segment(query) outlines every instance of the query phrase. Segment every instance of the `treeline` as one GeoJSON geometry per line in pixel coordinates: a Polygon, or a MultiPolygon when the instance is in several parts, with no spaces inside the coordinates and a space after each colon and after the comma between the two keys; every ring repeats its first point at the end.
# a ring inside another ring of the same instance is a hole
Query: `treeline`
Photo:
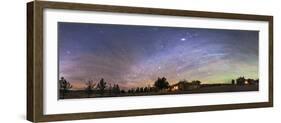
{"type": "MultiPolygon", "coordinates": [[[[90,98],[92,94],[96,94],[96,96],[117,96],[121,94],[125,94],[132,95],[140,93],[155,93],[159,92],[178,91],[183,91],[195,89],[199,88],[203,86],[213,86],[211,85],[205,85],[200,83],[202,82],[198,80],[194,80],[190,82],[186,80],[182,80],[175,84],[171,85],[169,83],[165,77],[159,78],[158,76],[158,79],[154,82],[153,86],[148,85],[148,86],[132,88],[127,90],[128,91],[122,90],[121,90],[118,84],[113,84],[106,82],[102,77],[100,81],[96,83],[92,80],[86,81],[85,83],[85,87],[83,91],[88,96],[86,97],[90,98]]],[[[59,84],[60,98],[64,99],[66,94],[67,93],[71,90],[73,86],[63,77],[61,77],[59,81],[59,84]]],[[[245,79],[244,77],[240,77],[235,80],[233,79],[231,82],[232,85],[239,85],[254,84],[258,83],[258,78],[257,80],[251,79],[245,79]]]]}
{"type": "MultiPolygon", "coordinates": [[[[121,92],[125,92],[124,90],[120,90],[119,86],[118,84],[114,84],[112,87],[111,84],[108,85],[103,78],[102,78],[97,84],[92,81],[94,80],[90,80],[86,82],[85,81],[85,86],[84,90],[88,97],[91,97],[92,94],[96,92],[102,95],[106,92],[106,88],[108,88],[108,92],[114,94],[120,94],[121,92]]],[[[61,79],[59,81],[61,97],[62,98],[64,99],[65,98],[65,94],[68,93],[73,86],[63,77],[61,77],[61,79]]]]}
{"type": "Polygon", "coordinates": [[[241,85],[250,84],[250,85],[254,84],[258,84],[259,83],[259,79],[253,79],[249,78],[247,79],[243,76],[244,77],[240,77],[236,79],[237,80],[232,79],[231,83],[237,85],[241,85]]]}
{"type": "MultiPolygon", "coordinates": [[[[95,93],[102,95],[103,95],[106,93],[110,95],[115,95],[127,93],[134,93],[153,92],[157,92],[170,87],[169,83],[165,77],[163,77],[157,79],[154,84],[153,87],[148,86],[146,87],[142,87],[132,88],[126,91],[125,90],[121,90],[118,84],[109,84],[102,78],[101,79],[98,83],[95,83],[91,80],[85,82],[85,86],[84,90],[87,95],[87,97],[91,97],[92,94],[95,93]]],[[[65,94],[69,92],[72,88],[73,87],[70,82],[69,82],[63,77],[61,77],[59,81],[59,85],[60,85],[59,89],[62,100],[63,99],[65,98],[65,94]]]]}

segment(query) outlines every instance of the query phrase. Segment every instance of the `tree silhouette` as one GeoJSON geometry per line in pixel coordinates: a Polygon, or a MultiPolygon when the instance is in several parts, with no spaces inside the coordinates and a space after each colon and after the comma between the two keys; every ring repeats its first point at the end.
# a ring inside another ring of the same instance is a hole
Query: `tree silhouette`
{"type": "Polygon", "coordinates": [[[89,99],[90,96],[93,92],[96,85],[96,83],[95,83],[91,80],[90,80],[86,82],[86,86],[85,91],[87,94],[89,99]]]}
{"type": "Polygon", "coordinates": [[[109,83],[108,92],[111,96],[113,89],[113,88],[111,84],[112,83],[109,83]]]}
{"type": "Polygon", "coordinates": [[[235,84],[235,80],[233,78],[231,81],[232,86],[233,85],[235,84]]]}
{"type": "Polygon", "coordinates": [[[115,95],[121,94],[120,93],[120,89],[118,84],[114,84],[113,89],[112,90],[115,95]]]}
{"type": "Polygon", "coordinates": [[[99,91],[99,92],[102,96],[104,93],[104,91],[107,86],[106,84],[108,84],[104,81],[103,77],[98,84],[97,87],[99,91]]]}
{"type": "Polygon", "coordinates": [[[151,92],[155,91],[154,90],[154,87],[149,87],[148,91],[151,92]]]}
{"type": "Polygon", "coordinates": [[[133,94],[135,93],[135,89],[133,87],[130,91],[130,93],[134,93],[133,94]]]}
{"type": "Polygon", "coordinates": [[[126,92],[130,93],[134,93],[132,91],[132,89],[130,89],[126,92]]]}
{"type": "Polygon", "coordinates": [[[140,88],[138,86],[135,92],[138,93],[140,92],[140,88]]]}
{"type": "Polygon", "coordinates": [[[237,85],[244,85],[246,80],[244,77],[240,77],[236,79],[236,81],[237,85]]]}
{"type": "Polygon", "coordinates": [[[259,84],[259,79],[254,80],[256,81],[256,84],[259,84]]]}
{"type": "Polygon", "coordinates": [[[165,77],[161,77],[163,78],[158,78],[156,82],[155,80],[154,87],[159,90],[167,89],[169,87],[169,83],[165,77]]]}
{"type": "Polygon", "coordinates": [[[191,84],[200,85],[201,83],[201,81],[197,80],[193,80],[191,83],[191,84]]]}
{"type": "Polygon", "coordinates": [[[62,99],[66,98],[65,97],[65,95],[69,90],[70,88],[71,90],[72,86],[64,77],[60,77],[62,78],[59,80],[59,87],[60,85],[59,89],[60,87],[60,91],[62,94],[62,99]]]}
{"type": "Polygon", "coordinates": [[[145,87],[144,90],[145,94],[146,93],[149,91],[148,87],[145,87]]]}
{"type": "Polygon", "coordinates": [[[143,93],[144,92],[144,88],[142,86],[140,89],[140,93],[143,93]]]}

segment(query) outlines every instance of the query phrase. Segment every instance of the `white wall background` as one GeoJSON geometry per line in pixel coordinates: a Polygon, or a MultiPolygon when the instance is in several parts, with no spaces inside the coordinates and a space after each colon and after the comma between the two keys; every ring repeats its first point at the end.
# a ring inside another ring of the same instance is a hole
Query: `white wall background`
{"type": "MultiPolygon", "coordinates": [[[[281,81],[281,56],[277,54],[281,51],[281,35],[281,15],[280,4],[278,0],[247,0],[249,1],[241,0],[165,0],[87,0],[82,0],[85,1],[90,1],[98,4],[121,5],[134,6],[179,9],[207,11],[224,12],[238,13],[274,15],[274,64],[274,94],[274,108],[246,109],[242,110],[220,111],[193,113],[188,113],[165,115],[143,116],[136,117],[114,118],[91,120],[69,121],[65,123],[89,123],[93,122],[98,123],[109,123],[113,122],[118,123],[134,123],[173,122],[187,122],[191,123],[206,122],[226,123],[249,122],[277,122],[281,120],[280,116],[281,112],[281,83],[278,81],[281,81]]],[[[0,8],[1,17],[0,22],[0,59],[0,98],[0,123],[22,123],[29,122],[25,120],[26,113],[26,1],[24,0],[7,0],[1,1],[0,8]]]]}

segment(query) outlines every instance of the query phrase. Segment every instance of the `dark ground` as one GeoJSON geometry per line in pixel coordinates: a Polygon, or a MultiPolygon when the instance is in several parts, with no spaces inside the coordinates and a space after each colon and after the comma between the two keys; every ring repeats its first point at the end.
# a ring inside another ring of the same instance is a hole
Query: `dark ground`
{"type": "MultiPolygon", "coordinates": [[[[88,97],[88,95],[85,91],[81,90],[77,91],[70,91],[66,93],[64,99],[70,99],[89,98],[93,98],[110,97],[115,97],[134,96],[140,96],[159,95],[164,95],[181,94],[185,94],[204,93],[209,93],[228,92],[234,92],[253,91],[258,91],[258,85],[241,85],[243,86],[235,85],[217,85],[215,86],[204,86],[196,89],[184,91],[178,91],[152,92],[134,93],[121,93],[117,95],[115,94],[105,93],[102,95],[96,92],[94,92],[88,97]]],[[[59,98],[62,99],[62,97],[59,98]]]]}

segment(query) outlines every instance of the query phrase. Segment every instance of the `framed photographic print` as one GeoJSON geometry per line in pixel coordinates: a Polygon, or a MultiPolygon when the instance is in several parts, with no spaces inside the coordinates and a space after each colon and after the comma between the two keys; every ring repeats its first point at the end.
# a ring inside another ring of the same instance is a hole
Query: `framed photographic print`
{"type": "Polygon", "coordinates": [[[265,107],[273,107],[273,16],[209,12],[163,9],[116,6],[57,2],[35,1],[27,4],[27,95],[27,119],[34,122],[41,122],[116,117],[192,112],[265,107]]]}

